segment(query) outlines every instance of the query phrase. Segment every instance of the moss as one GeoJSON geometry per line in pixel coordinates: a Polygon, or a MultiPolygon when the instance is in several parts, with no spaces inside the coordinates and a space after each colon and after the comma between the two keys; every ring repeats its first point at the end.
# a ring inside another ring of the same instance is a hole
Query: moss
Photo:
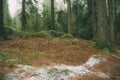
{"type": "Polygon", "coordinates": [[[107,53],[111,53],[116,52],[114,48],[113,49],[112,45],[106,44],[103,45],[99,44],[101,45],[96,44],[91,48],[96,49],[102,49],[106,51],[107,53]]]}
{"type": "Polygon", "coordinates": [[[51,36],[56,37],[60,37],[64,35],[66,33],[57,31],[51,30],[48,31],[48,32],[51,36]]]}
{"type": "Polygon", "coordinates": [[[31,37],[52,37],[50,34],[49,35],[47,31],[41,31],[36,33],[31,33],[31,37]]]}
{"type": "Polygon", "coordinates": [[[19,32],[15,31],[15,33],[14,31],[15,35],[21,38],[26,38],[30,37],[30,33],[23,31],[19,32]]]}
{"type": "Polygon", "coordinates": [[[63,35],[62,38],[72,38],[74,37],[70,34],[67,34],[67,33],[63,35]]]}

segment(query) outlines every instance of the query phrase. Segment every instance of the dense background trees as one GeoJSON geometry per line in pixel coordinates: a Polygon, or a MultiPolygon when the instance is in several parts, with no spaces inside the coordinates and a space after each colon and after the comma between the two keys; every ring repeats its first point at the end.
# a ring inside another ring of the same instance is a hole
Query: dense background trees
{"type": "MultiPolygon", "coordinates": [[[[96,41],[96,47],[99,48],[107,48],[112,49],[112,46],[117,43],[118,45],[120,42],[120,22],[119,24],[120,18],[120,4],[119,6],[120,1],[118,0],[44,0],[40,5],[38,0],[22,0],[22,1],[18,3],[21,4],[22,9],[21,7],[20,9],[14,18],[11,20],[9,12],[7,12],[8,10],[7,0],[4,0],[5,7],[4,12],[7,15],[4,15],[4,19],[5,24],[8,23],[7,25],[14,30],[14,32],[26,31],[30,33],[34,33],[47,30],[49,33],[49,30],[53,30],[52,33],[54,33],[56,36],[56,33],[61,32],[61,36],[64,33],[69,33],[69,34],[74,36],[75,37],[79,37],[87,39],[92,39],[96,41]],[[16,28],[21,28],[21,30],[20,30],[16,28]],[[39,6],[41,5],[42,7],[40,8],[39,6]],[[58,6],[61,5],[63,6],[58,6]],[[17,17],[20,16],[22,17],[17,17]]],[[[2,39],[5,32],[3,24],[3,3],[1,0],[0,19],[0,36],[2,39]]]]}

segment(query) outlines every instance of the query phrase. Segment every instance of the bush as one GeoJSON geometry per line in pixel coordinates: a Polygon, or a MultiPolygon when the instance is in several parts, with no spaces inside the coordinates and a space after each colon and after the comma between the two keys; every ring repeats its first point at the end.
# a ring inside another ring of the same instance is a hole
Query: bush
{"type": "Polygon", "coordinates": [[[30,33],[22,31],[23,32],[17,32],[16,30],[15,35],[21,38],[26,38],[30,37],[30,33]]]}
{"type": "Polygon", "coordinates": [[[6,34],[8,35],[12,35],[14,32],[15,31],[11,28],[7,27],[5,27],[6,34]]]}
{"type": "Polygon", "coordinates": [[[57,32],[53,30],[49,30],[48,33],[49,34],[54,37],[56,37],[57,33],[57,32]]]}
{"type": "Polygon", "coordinates": [[[65,34],[67,33],[61,32],[57,32],[57,36],[56,34],[57,37],[61,37],[65,34]]]}
{"type": "Polygon", "coordinates": [[[57,31],[51,30],[48,31],[48,32],[51,36],[56,37],[60,37],[64,35],[66,33],[57,31]]]}
{"type": "Polygon", "coordinates": [[[41,31],[36,33],[31,33],[31,37],[52,37],[50,34],[49,35],[47,31],[41,31]]]}
{"type": "Polygon", "coordinates": [[[70,34],[65,33],[62,37],[63,38],[72,38],[74,37],[70,34]]]}
{"type": "Polygon", "coordinates": [[[0,62],[4,61],[7,57],[8,57],[6,53],[0,52],[0,62]]]}

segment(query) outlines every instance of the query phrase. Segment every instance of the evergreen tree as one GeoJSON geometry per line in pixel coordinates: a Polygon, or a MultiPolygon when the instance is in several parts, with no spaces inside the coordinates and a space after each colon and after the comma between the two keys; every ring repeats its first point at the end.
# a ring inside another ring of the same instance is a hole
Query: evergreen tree
{"type": "Polygon", "coordinates": [[[3,0],[0,0],[0,40],[2,40],[6,38],[6,35],[4,25],[4,20],[3,17],[4,19],[3,15],[4,17],[3,12],[3,0]]]}

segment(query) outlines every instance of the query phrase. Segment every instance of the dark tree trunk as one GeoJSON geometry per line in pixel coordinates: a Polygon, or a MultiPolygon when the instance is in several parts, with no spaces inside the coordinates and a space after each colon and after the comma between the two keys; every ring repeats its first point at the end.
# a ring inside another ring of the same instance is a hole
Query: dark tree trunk
{"type": "Polygon", "coordinates": [[[25,31],[26,22],[25,9],[25,4],[26,0],[22,0],[22,11],[21,24],[21,30],[24,31],[25,31]]]}
{"type": "Polygon", "coordinates": [[[117,4],[116,6],[117,0],[114,0],[114,16],[116,21],[117,15],[117,4]]]}
{"type": "Polygon", "coordinates": [[[72,20],[71,22],[72,19],[70,18],[72,17],[71,12],[71,0],[67,0],[67,10],[68,22],[68,26],[67,24],[68,28],[68,33],[71,34],[72,34],[71,27],[72,20]]]}
{"type": "Polygon", "coordinates": [[[114,43],[115,36],[114,35],[114,17],[113,13],[114,15],[113,10],[113,0],[108,0],[108,4],[109,14],[109,21],[110,33],[110,39],[111,43],[114,43]]]}
{"type": "Polygon", "coordinates": [[[92,11],[92,0],[87,0],[88,10],[88,14],[91,15],[92,11]]]}
{"type": "Polygon", "coordinates": [[[4,19],[3,14],[3,0],[0,0],[0,40],[2,40],[6,38],[6,35],[4,25],[4,21],[3,17],[4,19]]]}
{"type": "Polygon", "coordinates": [[[112,47],[110,41],[108,28],[107,17],[107,11],[106,4],[106,0],[95,0],[96,2],[96,7],[97,9],[96,10],[97,14],[96,12],[97,17],[96,21],[97,19],[97,35],[96,44],[97,48],[102,48],[100,49],[107,48],[110,50],[112,50],[112,47]]]}
{"type": "Polygon", "coordinates": [[[38,11],[35,16],[36,16],[36,22],[35,22],[36,24],[35,27],[36,25],[35,30],[36,31],[38,31],[38,11]]]}
{"type": "Polygon", "coordinates": [[[51,0],[51,28],[49,29],[55,30],[55,26],[54,15],[54,0],[51,0]]]}
{"type": "Polygon", "coordinates": [[[95,41],[97,36],[97,34],[96,36],[97,30],[97,26],[96,22],[97,24],[96,20],[97,22],[96,13],[96,5],[95,0],[88,0],[88,8],[90,8],[89,13],[90,15],[91,13],[90,19],[91,17],[91,22],[93,29],[93,34],[95,41]]]}

